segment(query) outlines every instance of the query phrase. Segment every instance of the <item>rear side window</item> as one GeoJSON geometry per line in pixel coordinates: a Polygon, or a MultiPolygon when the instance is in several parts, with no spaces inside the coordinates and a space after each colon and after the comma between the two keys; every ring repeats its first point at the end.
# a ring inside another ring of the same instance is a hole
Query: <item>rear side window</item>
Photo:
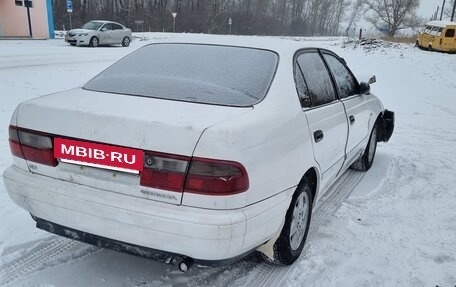
{"type": "Polygon", "coordinates": [[[298,56],[297,61],[300,69],[304,77],[305,82],[307,85],[308,90],[311,101],[312,107],[322,105],[336,100],[336,96],[330,76],[323,61],[318,53],[319,52],[306,52],[298,56]]]}
{"type": "Polygon", "coordinates": [[[351,73],[343,63],[338,59],[332,55],[327,54],[323,54],[326,61],[333,75],[337,85],[338,93],[340,98],[346,98],[358,94],[358,90],[359,90],[357,81],[351,73]]]}
{"type": "Polygon", "coordinates": [[[123,28],[123,27],[117,24],[113,23],[110,25],[112,25],[112,29],[115,30],[122,30],[123,28]]]}
{"type": "Polygon", "coordinates": [[[277,54],[271,51],[248,48],[225,46],[190,44],[152,44],[137,50],[114,64],[86,84],[84,88],[88,90],[173,100],[231,106],[251,106],[263,100],[273,79],[279,59],[277,54]]]}
{"type": "Polygon", "coordinates": [[[445,37],[447,37],[451,38],[455,36],[455,29],[447,29],[445,33],[445,37]]]}
{"type": "Polygon", "coordinates": [[[307,84],[304,79],[302,72],[302,71],[297,63],[296,63],[294,67],[294,74],[296,86],[300,102],[302,107],[311,107],[311,101],[308,89],[307,84]]]}

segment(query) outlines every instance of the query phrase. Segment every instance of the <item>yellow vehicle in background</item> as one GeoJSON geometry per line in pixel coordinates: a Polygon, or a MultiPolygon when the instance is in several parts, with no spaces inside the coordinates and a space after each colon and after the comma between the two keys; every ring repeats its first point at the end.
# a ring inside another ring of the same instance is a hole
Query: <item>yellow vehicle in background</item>
{"type": "Polygon", "coordinates": [[[449,52],[456,53],[456,22],[440,21],[429,21],[426,25],[422,32],[418,35],[416,42],[416,46],[420,48],[445,52],[449,52]]]}

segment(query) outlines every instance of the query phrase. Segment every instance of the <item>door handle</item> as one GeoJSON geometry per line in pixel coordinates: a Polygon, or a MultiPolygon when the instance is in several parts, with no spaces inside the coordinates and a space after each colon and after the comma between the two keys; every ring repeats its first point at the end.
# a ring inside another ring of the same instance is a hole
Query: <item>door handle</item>
{"type": "Polygon", "coordinates": [[[350,115],[349,118],[350,123],[352,126],[355,122],[355,117],[352,115],[350,115]]]}
{"type": "Polygon", "coordinates": [[[316,143],[320,142],[324,137],[324,135],[322,131],[320,130],[318,130],[314,132],[314,139],[316,143]]]}

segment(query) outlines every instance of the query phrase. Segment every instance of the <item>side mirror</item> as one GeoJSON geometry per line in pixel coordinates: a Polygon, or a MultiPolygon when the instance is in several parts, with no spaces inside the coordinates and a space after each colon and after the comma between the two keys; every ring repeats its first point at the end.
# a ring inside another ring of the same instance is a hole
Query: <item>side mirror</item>
{"type": "Polygon", "coordinates": [[[365,82],[361,82],[360,85],[360,94],[365,95],[365,94],[369,94],[370,92],[370,84],[365,82]]]}
{"type": "Polygon", "coordinates": [[[104,32],[108,29],[105,27],[104,27],[100,30],[103,32],[104,32]]]}
{"type": "Polygon", "coordinates": [[[371,84],[376,83],[376,77],[374,74],[368,81],[369,86],[371,84]]]}

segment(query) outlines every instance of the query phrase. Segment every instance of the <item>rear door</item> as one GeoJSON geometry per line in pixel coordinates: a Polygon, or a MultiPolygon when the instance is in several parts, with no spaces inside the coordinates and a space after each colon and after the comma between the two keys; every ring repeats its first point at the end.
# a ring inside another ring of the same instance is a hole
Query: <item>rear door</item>
{"type": "Polygon", "coordinates": [[[124,35],[123,27],[118,24],[114,23],[110,24],[112,25],[113,32],[112,33],[113,37],[112,42],[113,44],[117,44],[121,43],[124,35]]]}
{"type": "Polygon", "coordinates": [[[335,90],[329,73],[318,50],[305,50],[296,57],[296,70],[295,74],[302,107],[308,122],[309,131],[313,139],[314,157],[320,167],[321,173],[321,185],[322,189],[326,188],[336,177],[343,165],[345,158],[345,150],[348,132],[347,118],[343,104],[337,99],[335,90]]]}
{"type": "Polygon", "coordinates": [[[338,95],[344,106],[346,111],[347,120],[349,124],[347,146],[346,151],[347,157],[347,161],[351,162],[353,158],[359,155],[364,149],[364,142],[369,135],[369,120],[371,116],[371,112],[368,106],[370,97],[359,93],[359,84],[349,69],[341,59],[334,54],[325,51],[322,53],[335,82],[338,95]]]}

